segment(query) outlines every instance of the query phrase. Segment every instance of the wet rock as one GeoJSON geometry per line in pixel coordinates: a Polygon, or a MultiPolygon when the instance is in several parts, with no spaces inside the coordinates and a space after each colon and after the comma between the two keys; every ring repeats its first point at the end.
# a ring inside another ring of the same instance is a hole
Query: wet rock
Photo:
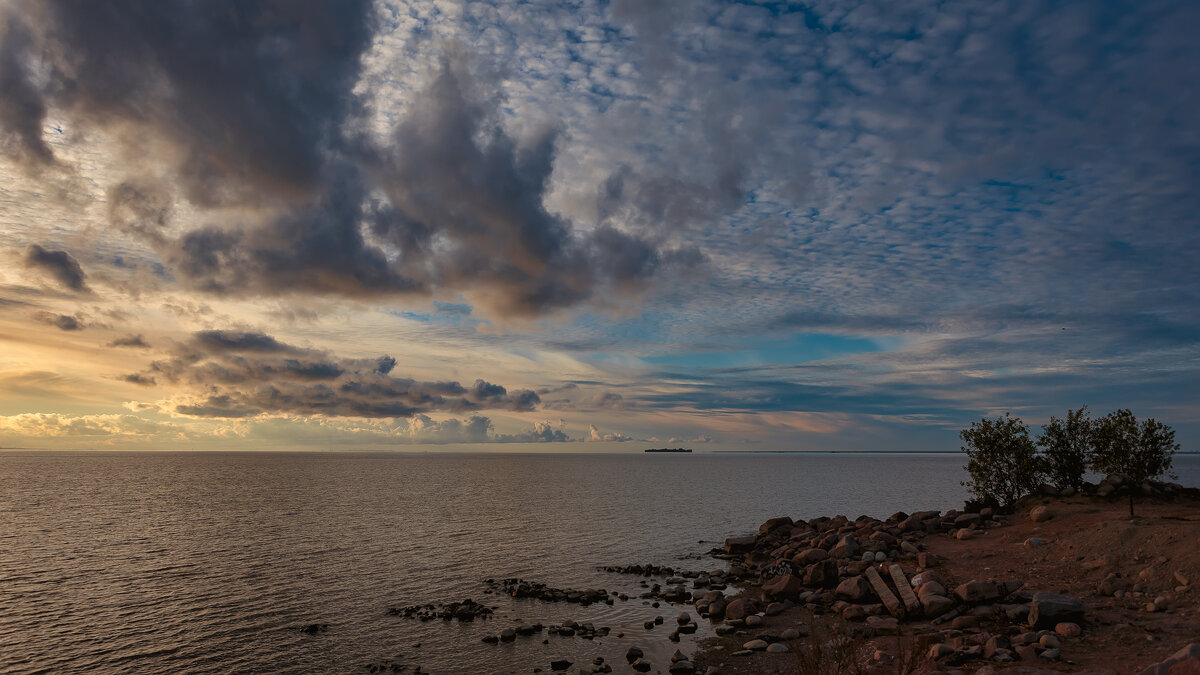
{"type": "Polygon", "coordinates": [[[776,616],[782,613],[788,608],[786,604],[778,602],[774,602],[767,605],[764,613],[768,616],[776,616]]]}
{"type": "Polygon", "coordinates": [[[765,535],[777,529],[785,526],[789,528],[794,524],[790,517],[778,517],[776,518],[772,518],[764,522],[759,529],[760,534],[765,535]]]}
{"type": "Polygon", "coordinates": [[[1078,622],[1083,619],[1084,607],[1080,600],[1048,592],[1039,592],[1034,594],[1030,607],[1028,622],[1031,627],[1038,628],[1052,628],[1057,624],[1063,622],[1078,622]]]}
{"type": "Polygon", "coordinates": [[[682,660],[672,663],[668,670],[671,675],[690,675],[695,672],[695,667],[689,660],[682,660]]]}
{"type": "Polygon", "coordinates": [[[754,639],[743,644],[743,648],[752,651],[763,651],[767,649],[768,645],[766,641],[759,639],[754,639]]]}
{"type": "Polygon", "coordinates": [[[744,537],[735,537],[726,539],[724,545],[724,551],[731,554],[738,553],[746,553],[753,550],[757,539],[753,536],[746,536],[744,537]]]}
{"type": "Polygon", "coordinates": [[[561,671],[565,670],[571,666],[572,662],[564,658],[558,658],[551,661],[550,665],[552,670],[557,671],[561,671]]]}
{"type": "Polygon", "coordinates": [[[645,652],[640,648],[632,645],[627,651],[625,657],[628,663],[632,663],[643,656],[645,652]]]}
{"type": "Polygon", "coordinates": [[[779,636],[781,640],[795,640],[802,637],[802,632],[796,628],[788,628],[781,632],[779,636]]]}
{"type": "Polygon", "coordinates": [[[514,641],[516,637],[516,630],[512,628],[508,628],[501,631],[499,638],[502,641],[506,642],[510,642],[514,641]]]}
{"type": "Polygon", "coordinates": [[[747,616],[744,620],[746,627],[756,627],[761,626],[763,622],[763,618],[757,614],[747,616]]]}
{"type": "Polygon", "coordinates": [[[643,658],[640,658],[631,663],[631,667],[638,672],[649,672],[653,667],[651,662],[643,658]]]}
{"type": "Polygon", "coordinates": [[[728,603],[725,609],[725,617],[727,620],[732,619],[744,619],[745,617],[758,612],[758,607],[750,598],[738,597],[728,603]]]}
{"type": "Polygon", "coordinates": [[[791,651],[788,646],[780,642],[776,642],[768,645],[765,651],[769,653],[787,653],[791,651]]]}

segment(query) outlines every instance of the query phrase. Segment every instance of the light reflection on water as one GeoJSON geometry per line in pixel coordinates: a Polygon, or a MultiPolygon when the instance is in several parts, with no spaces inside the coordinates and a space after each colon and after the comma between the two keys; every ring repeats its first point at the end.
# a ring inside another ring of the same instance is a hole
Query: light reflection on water
{"type": "MultiPolygon", "coordinates": [[[[361,671],[366,663],[393,660],[439,672],[529,672],[561,654],[583,665],[598,654],[618,660],[631,643],[651,649],[651,659],[664,665],[674,646],[664,640],[673,616],[688,607],[649,608],[639,600],[584,607],[484,595],[483,578],[518,576],[556,586],[641,592],[639,579],[596,571],[603,564],[655,563],[696,570],[723,567],[704,553],[726,536],[753,531],[764,519],[782,514],[803,517],[836,514],[885,516],[896,510],[945,509],[962,505],[961,455],[646,455],[239,453],[7,453],[0,453],[0,655],[12,671],[94,670],[98,672],[361,671]],[[416,621],[386,615],[387,607],[468,598],[500,606],[495,619],[467,624],[416,621]],[[558,623],[568,619],[612,627],[612,636],[594,641],[544,635],[494,647],[479,640],[519,621],[558,623]],[[298,627],[315,622],[331,624],[327,633],[305,636],[298,627]],[[669,624],[650,633],[640,624],[660,613],[669,624]]],[[[1179,458],[1184,479],[1200,478],[1200,460],[1179,458]]],[[[702,630],[679,645],[686,653],[711,632],[702,620],[702,630]]]]}

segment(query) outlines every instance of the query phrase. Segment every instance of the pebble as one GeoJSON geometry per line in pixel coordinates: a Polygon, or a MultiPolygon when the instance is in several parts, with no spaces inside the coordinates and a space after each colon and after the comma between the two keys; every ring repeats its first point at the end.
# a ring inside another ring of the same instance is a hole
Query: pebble
{"type": "Polygon", "coordinates": [[[1076,637],[1082,634],[1082,629],[1078,624],[1071,622],[1063,622],[1056,625],[1054,629],[1056,634],[1065,638],[1071,638],[1076,637]]]}

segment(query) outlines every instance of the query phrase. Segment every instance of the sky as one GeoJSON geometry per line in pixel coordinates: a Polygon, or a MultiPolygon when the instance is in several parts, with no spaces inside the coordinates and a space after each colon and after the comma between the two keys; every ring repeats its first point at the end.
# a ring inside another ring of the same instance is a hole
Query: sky
{"type": "Polygon", "coordinates": [[[1034,428],[1083,404],[1099,415],[1123,407],[1173,426],[1184,450],[1200,450],[1200,47],[1200,4],[1184,0],[791,2],[661,1],[130,0],[96,3],[0,0],[0,448],[240,450],[276,449],[626,451],[665,446],[712,450],[957,450],[959,430],[982,417],[1012,412],[1034,428]]]}

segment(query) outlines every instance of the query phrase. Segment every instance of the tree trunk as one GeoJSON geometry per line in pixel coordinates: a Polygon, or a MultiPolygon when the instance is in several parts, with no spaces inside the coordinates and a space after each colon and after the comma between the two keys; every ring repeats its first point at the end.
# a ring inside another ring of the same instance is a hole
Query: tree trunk
{"type": "Polygon", "coordinates": [[[1134,494],[1131,488],[1129,495],[1129,503],[1130,517],[1133,518],[1134,516],[1134,494]]]}

